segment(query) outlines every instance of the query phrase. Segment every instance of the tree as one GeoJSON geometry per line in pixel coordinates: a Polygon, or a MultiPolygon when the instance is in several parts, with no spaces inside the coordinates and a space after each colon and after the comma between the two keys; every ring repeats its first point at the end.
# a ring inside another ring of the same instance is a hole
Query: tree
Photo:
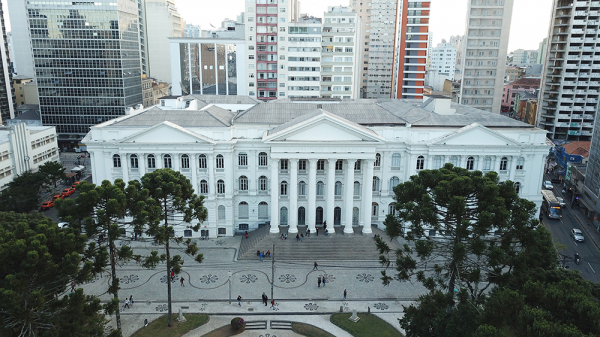
{"type": "Polygon", "coordinates": [[[28,214],[9,212],[0,212],[0,335],[5,336],[103,336],[106,321],[99,311],[101,307],[99,299],[84,295],[81,288],[67,295],[71,281],[81,283],[91,280],[93,267],[89,262],[80,263],[87,255],[87,238],[76,231],[68,228],[61,229],[49,219],[40,214],[28,214]]]}
{"type": "Polygon", "coordinates": [[[40,172],[33,173],[28,171],[17,177],[11,182],[8,184],[8,188],[2,191],[0,195],[0,211],[12,211],[22,213],[29,212],[38,208],[39,206],[40,192],[45,180],[44,175],[40,172]]]}
{"type": "Polygon", "coordinates": [[[143,175],[141,186],[133,182],[128,188],[129,200],[138,207],[133,212],[134,221],[139,225],[147,223],[146,233],[152,237],[157,244],[165,247],[165,253],[159,256],[157,251],[151,252],[150,256],[145,257],[143,265],[154,269],[159,262],[166,262],[166,268],[168,299],[168,326],[172,326],[171,285],[169,281],[171,268],[176,275],[180,272],[183,261],[180,255],[171,256],[170,249],[170,242],[172,241],[178,244],[184,243],[186,247],[185,253],[191,256],[195,256],[195,260],[200,264],[203,260],[203,255],[198,253],[198,248],[196,242],[192,243],[191,238],[186,240],[175,235],[174,225],[184,225],[196,232],[200,229],[201,224],[207,217],[207,211],[203,204],[204,197],[195,194],[192,185],[188,179],[182,173],[168,169],[159,169],[143,175]],[[199,221],[195,225],[191,225],[193,220],[199,221]]]}
{"type": "Polygon", "coordinates": [[[121,179],[117,179],[113,185],[107,179],[99,186],[84,181],[77,187],[81,194],[75,199],[56,200],[59,217],[68,221],[71,226],[79,230],[84,228],[87,235],[92,238],[98,238],[98,245],[91,243],[94,250],[95,272],[101,272],[104,268],[106,259],[110,267],[110,282],[108,288],[108,293],[113,295],[113,300],[105,305],[106,314],[115,314],[117,329],[116,335],[121,335],[121,325],[118,293],[120,288],[119,279],[116,274],[116,267],[120,262],[129,260],[133,255],[131,248],[125,244],[119,248],[115,245],[121,232],[119,221],[125,217],[128,211],[127,200],[125,193],[125,184],[121,179]]]}
{"type": "Polygon", "coordinates": [[[39,166],[39,170],[46,178],[55,188],[57,182],[65,178],[65,168],[60,162],[54,161],[49,161],[39,166]]]}
{"type": "MultiPolygon", "coordinates": [[[[391,251],[385,242],[378,240],[378,248],[381,254],[380,259],[385,269],[382,273],[382,282],[387,285],[394,279],[406,281],[414,277],[431,291],[438,290],[444,291],[451,300],[456,292],[464,289],[474,303],[494,283],[505,281],[507,275],[518,262],[520,252],[539,223],[535,218],[535,203],[519,198],[511,181],[500,182],[497,173],[491,172],[484,175],[479,171],[470,171],[447,164],[439,170],[423,170],[406,182],[394,188],[397,212],[386,220],[386,233],[394,239],[403,234],[408,243],[395,252],[396,276],[388,276],[385,270],[392,268],[391,251]],[[444,239],[436,240],[425,234],[431,231],[443,234],[444,239]]],[[[447,312],[451,310],[453,302],[449,301],[447,312]]]]}

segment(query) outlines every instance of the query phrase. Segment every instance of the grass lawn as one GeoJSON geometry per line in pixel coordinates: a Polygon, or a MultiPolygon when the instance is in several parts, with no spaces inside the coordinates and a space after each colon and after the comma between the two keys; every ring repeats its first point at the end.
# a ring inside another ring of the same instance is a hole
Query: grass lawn
{"type": "Polygon", "coordinates": [[[374,336],[383,337],[402,337],[403,335],[390,324],[372,314],[364,313],[359,313],[357,314],[360,319],[357,323],[348,320],[352,313],[339,313],[331,315],[331,322],[356,337],[370,337],[374,336]]]}
{"type": "Polygon", "coordinates": [[[312,325],[306,324],[304,323],[292,322],[292,325],[293,331],[299,334],[310,337],[335,337],[335,336],[327,332],[312,325]]]}
{"type": "Polygon", "coordinates": [[[132,335],[132,337],[176,337],[181,336],[190,331],[208,322],[210,318],[206,315],[200,314],[186,314],[185,317],[187,321],[182,323],[177,322],[175,319],[178,315],[173,315],[172,327],[168,328],[167,324],[168,320],[166,315],[162,316],[156,320],[150,323],[147,327],[143,327],[132,335]]]}

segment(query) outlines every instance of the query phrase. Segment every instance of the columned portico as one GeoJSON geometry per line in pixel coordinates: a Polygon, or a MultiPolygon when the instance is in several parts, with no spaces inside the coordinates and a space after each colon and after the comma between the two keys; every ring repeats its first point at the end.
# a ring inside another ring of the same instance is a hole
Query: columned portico
{"type": "Polygon", "coordinates": [[[362,209],[363,215],[363,221],[364,223],[362,232],[365,234],[371,234],[372,232],[371,228],[372,198],[373,190],[372,192],[373,176],[374,160],[370,159],[363,161],[364,167],[365,165],[363,180],[363,205],[362,209]]]}
{"type": "Polygon", "coordinates": [[[298,159],[290,159],[290,169],[291,167],[290,176],[290,209],[288,212],[288,221],[289,225],[288,232],[292,234],[298,233],[298,227],[297,229],[298,221],[297,211],[298,207],[297,205],[298,191],[298,159]]]}
{"type": "Polygon", "coordinates": [[[353,234],[354,232],[352,226],[353,221],[353,217],[354,179],[354,167],[356,160],[350,158],[347,162],[346,175],[345,198],[344,206],[345,214],[344,220],[345,218],[344,234],[353,234]]]}
{"type": "Polygon", "coordinates": [[[271,195],[271,208],[270,233],[279,233],[279,180],[278,176],[279,170],[279,159],[275,158],[271,158],[271,195]]]}
{"type": "Polygon", "coordinates": [[[126,183],[130,182],[129,181],[129,177],[128,158],[127,153],[120,153],[119,156],[120,154],[122,168],[123,176],[122,180],[126,183]]]}
{"type": "Polygon", "coordinates": [[[308,229],[313,233],[315,232],[316,212],[316,190],[317,186],[316,177],[317,159],[309,159],[309,173],[308,196],[308,204],[307,220],[308,229]]]}
{"type": "Polygon", "coordinates": [[[146,169],[145,171],[146,165],[146,158],[144,153],[139,153],[141,154],[137,154],[138,158],[138,167],[140,176],[140,180],[145,175],[146,169]]]}
{"type": "Polygon", "coordinates": [[[334,220],[335,182],[335,166],[337,159],[328,159],[327,182],[326,191],[327,189],[326,198],[326,214],[327,230],[329,234],[335,234],[334,225],[334,220]]]}

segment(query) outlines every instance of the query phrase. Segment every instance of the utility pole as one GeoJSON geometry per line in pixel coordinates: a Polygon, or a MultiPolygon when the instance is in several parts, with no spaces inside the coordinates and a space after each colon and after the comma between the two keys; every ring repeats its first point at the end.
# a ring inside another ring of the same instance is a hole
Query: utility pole
{"type": "Polygon", "coordinates": [[[275,244],[273,244],[272,257],[272,270],[271,287],[271,299],[274,299],[274,263],[275,257],[274,259],[275,244]]]}

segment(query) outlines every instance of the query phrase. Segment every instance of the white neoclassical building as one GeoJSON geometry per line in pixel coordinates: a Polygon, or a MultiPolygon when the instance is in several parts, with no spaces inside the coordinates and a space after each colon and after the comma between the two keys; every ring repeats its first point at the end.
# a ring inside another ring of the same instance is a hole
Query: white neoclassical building
{"type": "Polygon", "coordinates": [[[272,233],[278,233],[281,226],[288,226],[289,233],[297,233],[299,227],[314,231],[315,225],[325,223],[330,232],[336,227],[342,227],[344,233],[353,233],[356,226],[369,235],[373,226],[382,226],[387,214],[394,212],[393,187],[423,169],[439,168],[446,162],[472,170],[498,171],[502,180],[516,181],[519,195],[541,205],[540,189],[545,158],[551,145],[546,140],[546,131],[499,115],[452,103],[447,99],[435,97],[424,101],[379,99],[375,100],[286,99],[263,103],[241,96],[192,96],[163,99],[160,105],[138,111],[92,127],[84,141],[91,156],[94,183],[117,179],[134,180],[156,169],[168,167],[187,175],[198,194],[206,195],[205,204],[208,210],[208,220],[203,223],[201,233],[193,233],[184,227],[175,229],[181,235],[231,236],[237,231],[252,230],[268,224],[272,233]]]}

